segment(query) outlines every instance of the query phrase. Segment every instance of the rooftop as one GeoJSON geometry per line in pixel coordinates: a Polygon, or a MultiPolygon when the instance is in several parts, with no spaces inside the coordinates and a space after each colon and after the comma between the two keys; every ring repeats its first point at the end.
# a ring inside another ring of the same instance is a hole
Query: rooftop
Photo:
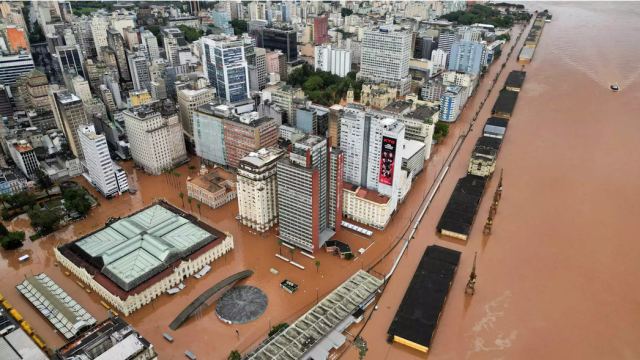
{"type": "Polygon", "coordinates": [[[258,168],[275,161],[282,156],[286,152],[282,149],[276,148],[263,148],[256,152],[252,152],[240,160],[241,163],[246,163],[254,167],[258,168]]]}
{"type": "Polygon", "coordinates": [[[195,177],[189,181],[197,186],[206,190],[213,193],[223,189],[227,192],[235,191],[236,177],[234,174],[227,172],[223,169],[219,167],[210,170],[207,174],[195,177]]]}
{"type": "Polygon", "coordinates": [[[505,113],[511,115],[515,107],[518,95],[518,92],[511,91],[504,89],[500,91],[500,93],[494,105],[492,110],[492,114],[499,113],[505,113]]]}
{"type": "Polygon", "coordinates": [[[113,292],[124,297],[130,292],[136,293],[162,278],[166,271],[171,272],[174,264],[192,256],[205,248],[210,248],[216,241],[225,237],[223,233],[200,222],[192,216],[183,213],[176,208],[164,202],[159,202],[104,227],[74,242],[61,246],[58,250],[77,265],[86,268],[89,273],[94,274],[94,279],[113,292]]]}
{"type": "Polygon", "coordinates": [[[468,236],[475,218],[480,201],[482,197],[487,180],[481,177],[472,175],[467,175],[459,180],[439,221],[437,228],[440,231],[447,231],[466,236],[468,236]]]}
{"type": "Polygon", "coordinates": [[[415,140],[405,139],[404,144],[404,148],[402,152],[402,158],[405,159],[409,159],[419,152],[423,150],[426,146],[424,142],[415,140]]]}
{"type": "Polygon", "coordinates": [[[520,71],[514,70],[509,73],[509,74],[505,82],[505,87],[521,88],[526,76],[526,72],[524,71],[520,71]]]}
{"type": "Polygon", "coordinates": [[[379,204],[384,205],[388,203],[390,199],[389,197],[379,194],[377,191],[364,188],[347,182],[343,182],[343,188],[356,194],[357,197],[379,204]]]}

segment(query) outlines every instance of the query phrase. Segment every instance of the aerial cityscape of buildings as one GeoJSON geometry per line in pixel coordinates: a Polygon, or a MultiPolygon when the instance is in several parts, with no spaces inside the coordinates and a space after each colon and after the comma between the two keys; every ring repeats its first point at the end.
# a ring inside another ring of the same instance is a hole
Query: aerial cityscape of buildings
{"type": "MultiPolygon", "coordinates": [[[[378,332],[390,348],[407,347],[388,358],[421,357],[435,345],[436,330],[450,290],[471,270],[465,289],[465,310],[476,288],[476,254],[465,248],[484,200],[494,195],[482,235],[491,235],[503,187],[503,174],[497,161],[510,123],[517,117],[516,106],[543,33],[552,16],[517,4],[462,1],[240,1],[112,2],[52,0],[48,1],[0,1],[0,189],[3,223],[0,233],[3,258],[15,257],[18,281],[0,289],[0,359],[155,359],[168,357],[250,359],[382,358],[369,351],[364,333],[378,332]],[[421,222],[444,181],[463,168],[463,174],[445,187],[449,201],[434,209],[440,217],[425,236],[421,222]],[[394,285],[395,301],[378,306],[395,270],[408,267],[403,286],[394,285]],[[438,237],[438,243],[409,250],[409,242],[427,236],[438,237]],[[375,311],[385,315],[385,328],[367,326],[375,311]],[[416,254],[410,266],[400,262],[409,251],[416,254]],[[460,152],[465,164],[452,166],[460,152]],[[234,307],[230,318],[224,307],[234,307]]],[[[13,271],[0,264],[0,273],[13,271]]]]}

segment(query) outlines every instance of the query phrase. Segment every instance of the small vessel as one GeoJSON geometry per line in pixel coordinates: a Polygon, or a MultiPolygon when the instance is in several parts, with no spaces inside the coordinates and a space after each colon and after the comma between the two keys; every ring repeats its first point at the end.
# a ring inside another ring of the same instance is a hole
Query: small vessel
{"type": "Polygon", "coordinates": [[[619,91],[620,89],[619,85],[617,83],[613,83],[615,84],[610,85],[610,89],[614,91],[615,92],[619,91]]]}

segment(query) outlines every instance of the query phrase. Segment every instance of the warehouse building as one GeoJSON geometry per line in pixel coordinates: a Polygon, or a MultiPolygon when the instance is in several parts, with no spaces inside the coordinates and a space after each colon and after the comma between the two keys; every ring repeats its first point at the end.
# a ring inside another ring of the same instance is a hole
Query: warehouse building
{"type": "Polygon", "coordinates": [[[506,133],[507,128],[508,124],[508,120],[500,118],[494,117],[490,117],[486,122],[484,128],[483,135],[489,137],[493,137],[503,139],[506,133]]]}
{"type": "Polygon", "coordinates": [[[505,82],[505,89],[510,91],[519,92],[522,87],[524,81],[526,76],[526,72],[522,71],[513,70],[509,74],[505,82]]]}
{"type": "Polygon", "coordinates": [[[125,218],[115,221],[100,229],[73,242],[57,247],[54,251],[57,261],[69,270],[108,302],[123,313],[129,315],[179,283],[187,277],[198,272],[206,265],[233,249],[233,236],[215,229],[165,202],[157,202],[125,218]]]}
{"type": "Polygon", "coordinates": [[[426,353],[431,346],[438,322],[452,284],[459,261],[461,252],[435,245],[430,245],[425,251],[388,331],[389,340],[426,353]]]}
{"type": "Polygon", "coordinates": [[[496,163],[498,154],[502,140],[498,138],[482,136],[478,139],[473,150],[469,164],[468,171],[469,174],[486,178],[492,175],[495,170],[496,163]]]}
{"type": "Polygon", "coordinates": [[[456,238],[466,241],[471,230],[485,187],[487,179],[481,177],[472,175],[468,175],[459,180],[439,221],[437,229],[442,235],[450,236],[456,238]]]}
{"type": "Polygon", "coordinates": [[[492,110],[492,116],[509,120],[513,113],[517,100],[518,92],[502,89],[500,93],[492,110]]]}

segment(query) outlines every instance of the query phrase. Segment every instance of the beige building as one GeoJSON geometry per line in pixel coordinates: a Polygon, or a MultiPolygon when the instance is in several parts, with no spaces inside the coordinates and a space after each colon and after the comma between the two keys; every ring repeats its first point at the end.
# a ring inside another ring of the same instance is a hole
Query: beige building
{"type": "Polygon", "coordinates": [[[128,316],[203,268],[234,248],[233,236],[229,233],[224,233],[198,221],[193,217],[164,202],[154,204],[71,243],[63,245],[54,249],[56,260],[117,310],[128,316]]]}
{"type": "Polygon", "coordinates": [[[278,216],[277,201],[277,182],[276,165],[278,160],[284,155],[285,151],[275,147],[273,148],[263,148],[241,159],[238,168],[238,204],[240,220],[243,224],[263,233],[277,223],[278,216]]]}
{"type": "Polygon", "coordinates": [[[389,86],[385,83],[376,84],[372,83],[363,84],[361,94],[360,103],[366,106],[374,108],[381,109],[394,102],[397,96],[398,92],[397,88],[389,86]]]}
{"type": "Polygon", "coordinates": [[[187,179],[187,188],[188,196],[212,208],[218,208],[236,198],[236,182],[235,175],[225,171],[221,168],[215,168],[209,171],[205,167],[197,177],[187,179]]]}
{"type": "Polygon", "coordinates": [[[184,132],[189,138],[193,138],[193,112],[200,106],[213,102],[215,95],[213,88],[203,88],[198,90],[184,89],[177,92],[177,99],[179,110],[179,115],[182,126],[184,132]]]}
{"type": "Polygon", "coordinates": [[[384,229],[389,222],[393,211],[391,203],[391,198],[379,194],[375,191],[364,188],[348,183],[344,183],[343,188],[343,216],[365,225],[367,225],[381,230],[384,229]]]}

